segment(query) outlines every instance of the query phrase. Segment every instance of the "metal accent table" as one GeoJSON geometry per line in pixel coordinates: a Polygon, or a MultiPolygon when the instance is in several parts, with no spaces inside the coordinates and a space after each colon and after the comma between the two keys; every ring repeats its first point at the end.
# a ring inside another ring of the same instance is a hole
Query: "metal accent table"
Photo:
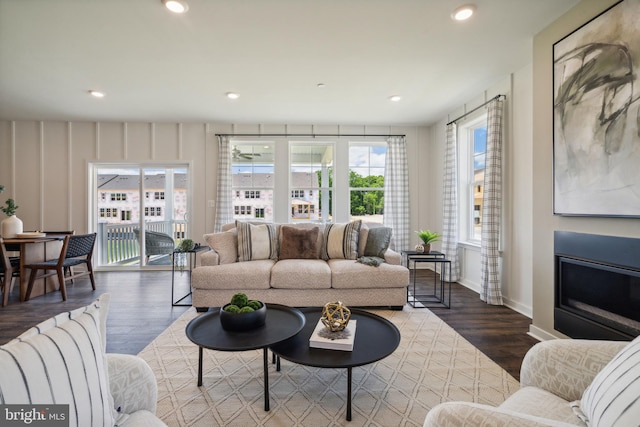
{"type": "Polygon", "coordinates": [[[270,346],[274,354],[278,356],[277,371],[280,367],[280,357],[295,363],[308,366],[324,368],[347,368],[347,407],[346,420],[350,421],[352,417],[351,405],[352,395],[352,368],[372,363],[382,359],[394,352],[400,343],[400,333],[396,326],[389,321],[375,314],[355,308],[351,309],[351,319],[357,320],[357,324],[353,351],[347,351],[313,348],[309,347],[309,339],[322,314],[322,308],[300,308],[306,320],[304,328],[296,335],[286,340],[270,346]]]}
{"type": "Polygon", "coordinates": [[[267,315],[265,325],[245,332],[230,332],[223,329],[220,322],[219,309],[201,315],[190,321],[186,328],[186,336],[199,347],[198,380],[197,385],[202,387],[203,348],[222,351],[242,351],[253,350],[262,348],[264,353],[263,359],[264,377],[264,397],[265,411],[269,411],[268,366],[268,347],[296,335],[305,325],[305,317],[298,309],[276,304],[267,304],[267,315]]]}
{"type": "Polygon", "coordinates": [[[172,293],[172,306],[191,306],[191,303],[180,303],[192,294],[191,283],[191,274],[194,266],[197,260],[197,253],[203,251],[208,250],[208,246],[204,245],[200,245],[189,251],[184,251],[174,250],[172,253],[172,283],[171,287],[172,293]],[[175,284],[176,262],[176,255],[181,255],[184,254],[186,258],[186,262],[188,265],[188,269],[184,270],[180,270],[181,274],[184,271],[188,271],[189,277],[189,292],[177,300],[175,300],[175,284]]]}
{"type": "Polygon", "coordinates": [[[407,298],[408,302],[412,307],[416,308],[439,307],[450,308],[451,304],[451,261],[445,258],[445,254],[437,251],[431,251],[427,253],[410,250],[403,250],[401,253],[404,261],[406,259],[406,267],[409,268],[413,277],[413,291],[411,297],[409,294],[409,289],[407,289],[407,298]],[[433,293],[416,295],[416,265],[423,262],[434,263],[434,269],[433,293]],[[437,274],[437,264],[440,264],[440,278],[438,281],[437,274]],[[410,266],[413,261],[413,267],[410,266]],[[448,274],[448,280],[446,280],[448,274]]]}

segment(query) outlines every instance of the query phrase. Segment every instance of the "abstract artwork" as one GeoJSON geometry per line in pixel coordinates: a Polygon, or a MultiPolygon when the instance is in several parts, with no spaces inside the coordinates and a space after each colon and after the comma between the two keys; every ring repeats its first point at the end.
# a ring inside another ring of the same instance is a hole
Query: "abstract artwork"
{"type": "Polygon", "coordinates": [[[640,0],[625,0],[618,3],[554,44],[553,49],[554,125],[554,214],[617,217],[640,217],[640,74],[640,0]]]}

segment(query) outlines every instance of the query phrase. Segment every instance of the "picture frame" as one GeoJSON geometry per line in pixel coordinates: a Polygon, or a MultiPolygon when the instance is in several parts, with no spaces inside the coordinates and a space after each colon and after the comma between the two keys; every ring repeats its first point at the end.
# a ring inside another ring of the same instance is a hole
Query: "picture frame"
{"type": "Polygon", "coordinates": [[[617,217],[640,217],[640,72],[640,0],[623,0],[616,3],[554,44],[553,51],[553,208],[555,215],[617,217]]]}

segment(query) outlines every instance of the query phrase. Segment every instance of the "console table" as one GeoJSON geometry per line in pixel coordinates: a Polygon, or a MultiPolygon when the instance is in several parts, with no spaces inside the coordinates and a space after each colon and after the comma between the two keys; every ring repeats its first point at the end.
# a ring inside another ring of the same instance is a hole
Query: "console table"
{"type": "Polygon", "coordinates": [[[408,288],[407,292],[408,302],[413,308],[436,307],[451,308],[451,261],[445,258],[445,254],[437,251],[423,252],[419,252],[412,250],[402,250],[403,261],[406,261],[406,267],[409,268],[413,277],[413,291],[410,297],[408,288]],[[434,269],[433,292],[425,294],[416,294],[416,267],[418,263],[425,263],[434,263],[434,269]],[[440,278],[437,277],[437,266],[440,265],[440,278]]]}
{"type": "Polygon", "coordinates": [[[174,250],[172,254],[172,287],[171,285],[172,294],[171,298],[172,306],[191,306],[191,303],[182,303],[183,300],[192,294],[191,281],[191,274],[197,260],[197,253],[208,249],[208,245],[199,245],[188,251],[174,250]],[[189,275],[189,292],[177,300],[175,298],[175,278],[177,258],[181,257],[181,253],[185,258],[185,265],[179,268],[180,273],[185,272],[189,275]]]}

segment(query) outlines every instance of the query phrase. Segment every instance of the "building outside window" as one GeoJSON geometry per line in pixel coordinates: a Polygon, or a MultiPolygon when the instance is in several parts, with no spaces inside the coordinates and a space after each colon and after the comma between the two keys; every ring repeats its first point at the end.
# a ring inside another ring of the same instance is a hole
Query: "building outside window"
{"type": "Polygon", "coordinates": [[[332,222],[332,198],[334,193],[333,184],[334,150],[334,143],[311,143],[294,142],[290,144],[289,169],[290,198],[291,212],[290,221],[311,221],[332,222]],[[319,206],[319,210],[315,210],[315,206],[319,206]]]}
{"type": "Polygon", "coordinates": [[[234,219],[258,218],[273,221],[274,158],[273,151],[273,144],[264,142],[258,143],[243,142],[234,144],[231,151],[232,159],[232,203],[234,215],[234,219]]]}

